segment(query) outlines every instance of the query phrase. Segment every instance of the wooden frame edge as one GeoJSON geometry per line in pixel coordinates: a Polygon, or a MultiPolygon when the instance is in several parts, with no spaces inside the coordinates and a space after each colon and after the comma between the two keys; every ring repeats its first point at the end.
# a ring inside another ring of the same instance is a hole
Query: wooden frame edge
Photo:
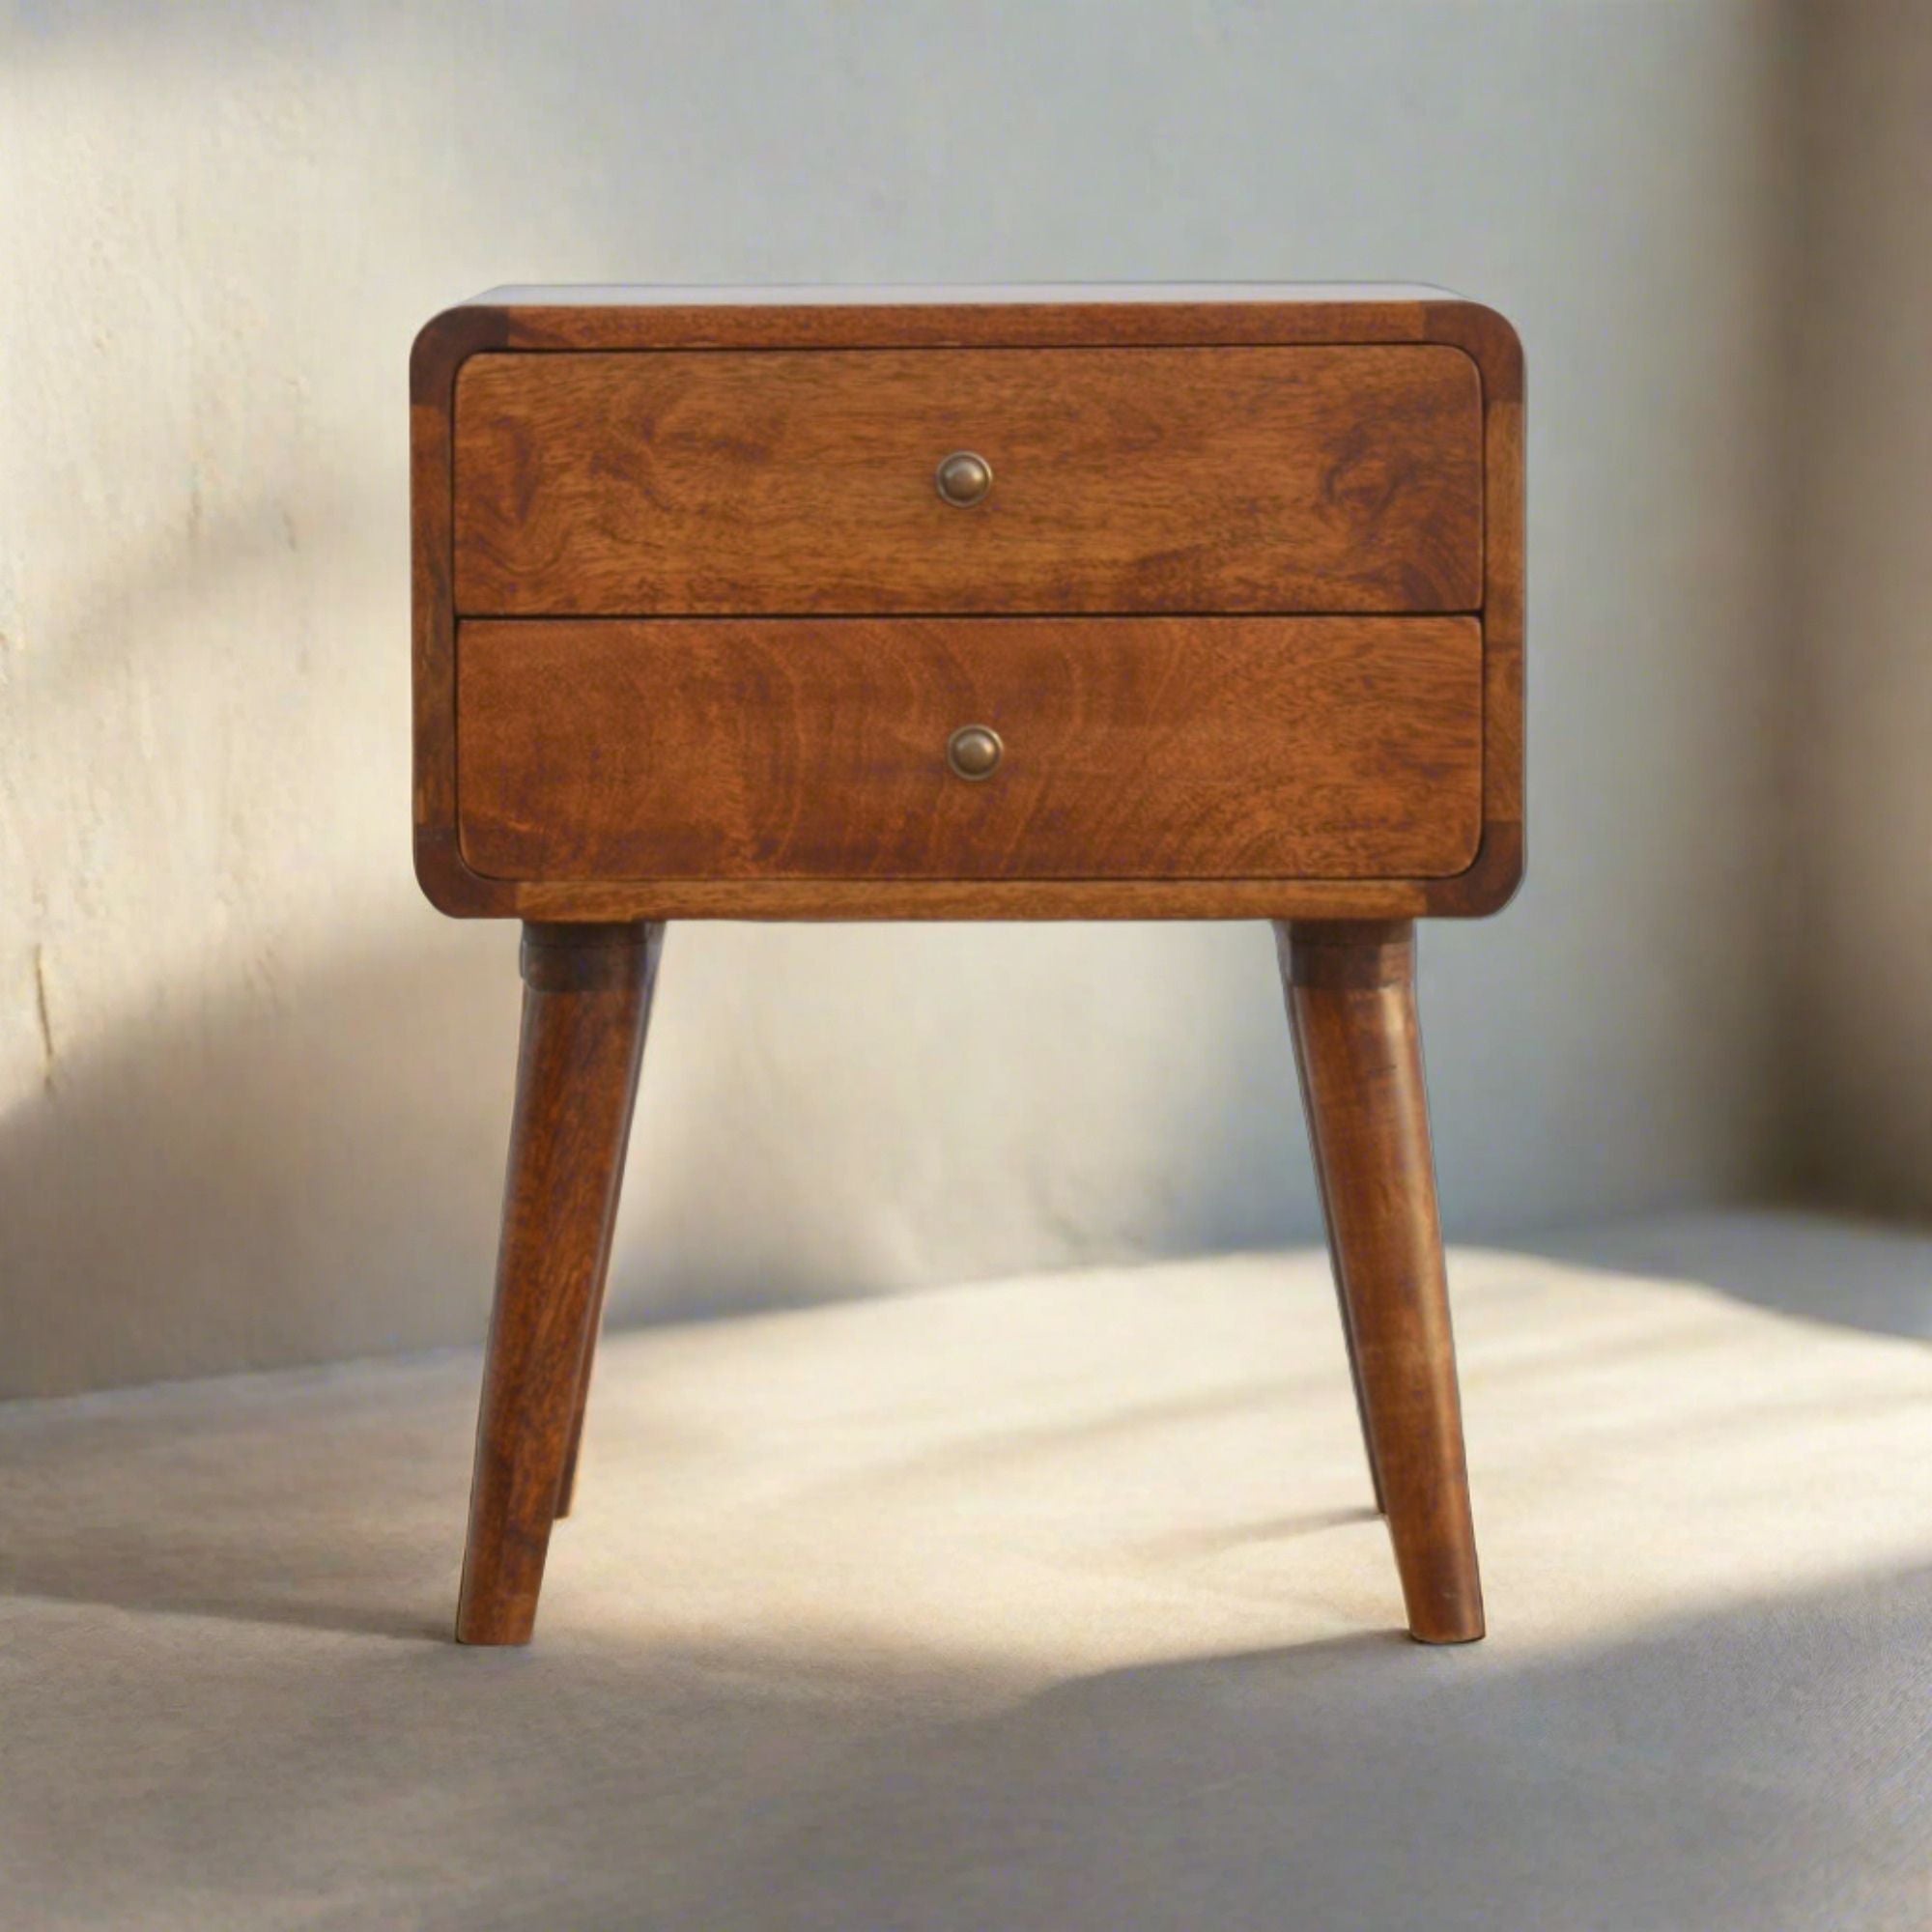
{"type": "Polygon", "coordinates": [[[412,342],[409,367],[412,582],[412,807],[414,866],[418,882],[434,907],[453,916],[484,916],[511,911],[498,887],[470,872],[456,850],[455,621],[453,595],[453,405],[456,375],[469,355],[505,344],[510,332],[508,317],[498,309],[473,304],[449,308],[429,319],[412,342]]]}
{"type": "Polygon", "coordinates": [[[413,340],[410,359],[410,397],[412,404],[449,404],[458,368],[472,354],[510,347],[513,331],[510,311],[480,304],[459,304],[437,313],[422,326],[413,340]]]}
{"type": "Polygon", "coordinates": [[[1482,384],[1484,415],[1484,835],[1474,864],[1461,875],[1432,883],[1427,893],[1432,917],[1482,918],[1500,910],[1519,891],[1527,866],[1524,828],[1525,735],[1523,658],[1524,635],[1524,359],[1520,335],[1508,319],[1487,304],[1457,298],[1425,304],[1424,339],[1459,348],[1474,361],[1482,384]]]}

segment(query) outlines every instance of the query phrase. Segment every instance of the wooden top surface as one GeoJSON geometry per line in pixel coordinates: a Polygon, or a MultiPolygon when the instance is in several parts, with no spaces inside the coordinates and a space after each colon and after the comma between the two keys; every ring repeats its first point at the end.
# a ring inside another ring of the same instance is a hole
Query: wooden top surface
{"type": "Polygon", "coordinates": [[[524,307],[598,306],[797,306],[960,305],[1052,303],[1338,302],[1347,303],[1454,301],[1463,298],[1447,290],[1424,284],[1248,281],[1227,282],[1135,282],[953,284],[784,284],[763,285],[618,284],[502,285],[471,297],[461,306],[524,307]]]}
{"type": "Polygon", "coordinates": [[[505,286],[486,292],[435,316],[417,336],[412,359],[412,399],[448,409],[457,367],[476,352],[743,348],[1022,347],[1444,343],[1463,349],[1480,367],[1488,399],[1520,397],[1521,351],[1509,322],[1482,304],[1424,285],[1311,283],[1100,283],[1077,284],[714,287],[667,285],[505,286]]]}

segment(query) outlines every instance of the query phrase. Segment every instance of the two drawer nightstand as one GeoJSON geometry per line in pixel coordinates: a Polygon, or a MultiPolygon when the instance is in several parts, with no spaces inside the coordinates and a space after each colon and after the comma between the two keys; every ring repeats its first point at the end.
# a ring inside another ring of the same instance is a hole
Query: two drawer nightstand
{"type": "Polygon", "coordinates": [[[525,1027],[457,1636],[511,1644],[529,1638],[554,1519],[568,1511],[628,1131],[664,923],[675,919],[1250,919],[1273,921],[1376,1495],[1387,1518],[1413,1635],[1441,1643],[1480,1637],[1483,1623],[1414,1003],[1413,920],[1497,910],[1521,874],[1522,384],[1518,339],[1495,313],[1435,290],[1250,286],[932,292],[500,290],[435,318],[412,359],[416,867],[425,893],[443,912],[524,922],[525,1027]]]}

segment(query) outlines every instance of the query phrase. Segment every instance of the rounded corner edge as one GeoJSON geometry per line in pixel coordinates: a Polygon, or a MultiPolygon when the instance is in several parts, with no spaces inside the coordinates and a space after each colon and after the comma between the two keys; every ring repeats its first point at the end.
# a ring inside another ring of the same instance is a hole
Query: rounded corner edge
{"type": "Polygon", "coordinates": [[[410,393],[412,404],[448,405],[459,367],[472,355],[507,346],[510,332],[507,311],[484,303],[464,303],[439,311],[423,324],[412,340],[410,356],[410,393]]]}
{"type": "Polygon", "coordinates": [[[417,825],[412,841],[413,866],[418,887],[431,905],[440,913],[452,918],[504,917],[514,913],[514,906],[504,901],[512,889],[503,881],[489,879],[472,871],[464,860],[452,830],[440,826],[417,825]]]}
{"type": "Polygon", "coordinates": [[[1522,824],[1518,820],[1488,820],[1473,863],[1463,871],[1430,883],[1427,916],[1464,919],[1488,918],[1503,910],[1519,894],[1526,873],[1526,857],[1522,824]]]}
{"type": "Polygon", "coordinates": [[[1462,349],[1478,366],[1487,393],[1499,400],[1522,401],[1524,386],[1524,355],[1520,333],[1513,323],[1497,309],[1481,302],[1459,298],[1427,304],[1427,339],[1462,349]]]}

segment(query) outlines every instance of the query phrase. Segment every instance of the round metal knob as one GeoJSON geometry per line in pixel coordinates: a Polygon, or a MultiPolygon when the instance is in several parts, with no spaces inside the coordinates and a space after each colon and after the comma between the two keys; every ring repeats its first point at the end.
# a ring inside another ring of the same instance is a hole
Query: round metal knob
{"type": "Polygon", "coordinates": [[[990,778],[1002,759],[1004,746],[997,732],[985,725],[970,724],[957,728],[947,742],[947,762],[953,773],[963,779],[976,781],[990,778]]]}
{"type": "Polygon", "coordinates": [[[936,489],[942,500],[958,507],[970,507],[982,501],[990,492],[993,480],[992,467],[984,458],[972,451],[956,451],[943,459],[936,471],[936,489]]]}

